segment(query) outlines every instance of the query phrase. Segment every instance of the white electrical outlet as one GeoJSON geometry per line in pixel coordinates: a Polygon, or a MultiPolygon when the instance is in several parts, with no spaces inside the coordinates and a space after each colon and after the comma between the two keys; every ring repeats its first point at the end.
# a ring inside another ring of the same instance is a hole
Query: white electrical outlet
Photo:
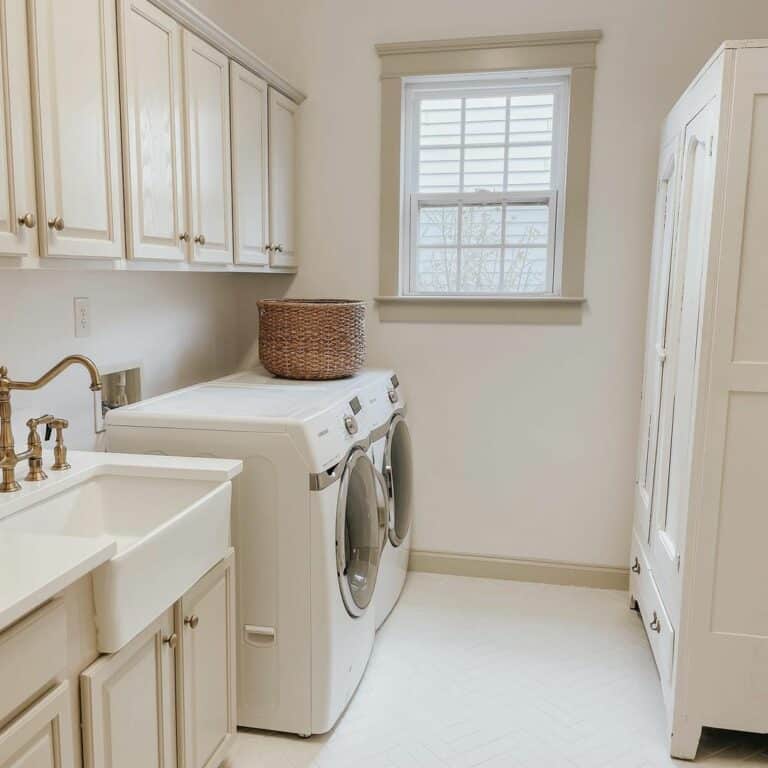
{"type": "Polygon", "coordinates": [[[89,298],[85,297],[76,297],[74,300],[75,337],[86,337],[90,336],[91,330],[91,315],[89,298]]]}

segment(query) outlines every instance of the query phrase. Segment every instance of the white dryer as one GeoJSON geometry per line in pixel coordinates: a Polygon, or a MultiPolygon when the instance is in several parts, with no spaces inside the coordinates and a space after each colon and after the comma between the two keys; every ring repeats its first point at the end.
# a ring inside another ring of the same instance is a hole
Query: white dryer
{"type": "Polygon", "coordinates": [[[392,371],[376,372],[377,380],[373,387],[375,401],[385,403],[385,420],[371,435],[371,455],[377,469],[385,479],[388,497],[388,515],[387,534],[384,541],[379,577],[375,597],[375,623],[377,629],[384,623],[398,601],[406,580],[411,544],[411,535],[414,512],[413,493],[413,459],[410,432],[406,419],[406,405],[397,376],[392,371]]]}
{"type": "MultiPolygon", "coordinates": [[[[343,711],[363,675],[372,647],[375,629],[374,602],[388,517],[384,479],[375,471],[368,452],[367,414],[373,407],[346,386],[293,385],[273,379],[259,383],[250,373],[203,384],[109,412],[107,419],[107,448],[112,451],[240,458],[245,468],[233,484],[233,541],[238,555],[238,725],[305,734],[328,732],[343,711]]],[[[364,373],[353,386],[360,392],[374,381],[364,373]]]]}

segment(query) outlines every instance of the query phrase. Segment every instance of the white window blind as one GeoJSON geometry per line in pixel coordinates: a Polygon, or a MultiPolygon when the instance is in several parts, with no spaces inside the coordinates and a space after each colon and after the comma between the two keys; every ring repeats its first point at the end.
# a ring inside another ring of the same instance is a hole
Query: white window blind
{"type": "Polygon", "coordinates": [[[506,82],[465,82],[450,78],[413,83],[406,91],[403,253],[408,263],[402,292],[415,295],[444,294],[478,295],[551,294],[556,291],[558,200],[562,200],[565,154],[565,114],[567,110],[568,78],[548,76],[544,77],[516,77],[506,82]]]}

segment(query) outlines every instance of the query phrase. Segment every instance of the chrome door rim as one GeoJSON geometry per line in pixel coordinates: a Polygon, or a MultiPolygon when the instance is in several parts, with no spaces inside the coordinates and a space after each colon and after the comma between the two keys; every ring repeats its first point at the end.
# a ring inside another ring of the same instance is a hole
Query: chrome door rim
{"type": "MultiPolygon", "coordinates": [[[[346,533],[347,503],[350,478],[352,470],[359,461],[367,462],[374,483],[384,484],[383,478],[376,470],[370,458],[362,448],[354,448],[347,457],[341,477],[337,504],[336,523],[336,564],[338,580],[343,602],[348,613],[354,618],[358,618],[364,615],[372,603],[380,570],[382,546],[377,546],[378,558],[376,571],[370,591],[371,596],[364,606],[360,606],[356,601],[349,584],[346,573],[347,568],[346,555],[346,533]]],[[[376,524],[379,531],[379,542],[383,540],[383,531],[387,526],[387,516],[386,511],[379,507],[374,493],[374,506],[371,511],[375,514],[376,524]]],[[[386,487],[384,491],[386,498],[386,487]]]]}
{"type": "Polygon", "coordinates": [[[410,432],[403,414],[396,414],[392,419],[387,432],[384,453],[383,469],[386,482],[389,502],[388,531],[388,537],[391,544],[397,548],[406,540],[411,528],[411,523],[409,519],[408,528],[402,537],[397,535],[396,524],[396,518],[397,512],[394,494],[394,485],[396,481],[393,475],[392,460],[392,441],[396,430],[401,424],[409,436],[410,432]]]}

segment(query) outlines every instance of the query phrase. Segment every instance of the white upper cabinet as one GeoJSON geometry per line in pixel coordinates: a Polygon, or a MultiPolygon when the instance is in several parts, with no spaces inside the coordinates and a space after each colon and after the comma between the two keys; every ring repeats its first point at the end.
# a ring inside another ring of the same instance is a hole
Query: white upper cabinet
{"type": "Polygon", "coordinates": [[[183,31],[183,47],[185,96],[185,119],[188,143],[188,159],[190,228],[193,241],[191,260],[198,263],[233,263],[232,225],[229,81],[229,62],[227,57],[188,31],[183,31]]]}
{"type": "Polygon", "coordinates": [[[3,0],[0,4],[0,94],[0,256],[36,256],[38,251],[37,221],[28,62],[26,4],[24,0],[3,0]]]}
{"type": "Polygon", "coordinates": [[[120,0],[120,40],[124,170],[125,179],[127,256],[133,259],[181,261],[186,258],[189,239],[186,211],[182,119],[183,108],[181,26],[146,0],[120,0]]]}
{"type": "Polygon", "coordinates": [[[235,264],[269,265],[268,205],[268,86],[263,80],[233,61],[230,66],[233,211],[235,264]]]}
{"type": "Polygon", "coordinates": [[[270,87],[269,95],[269,193],[271,264],[278,267],[294,267],[298,263],[295,248],[295,197],[296,179],[295,120],[298,105],[270,87]]]}
{"type": "Polygon", "coordinates": [[[117,259],[124,255],[122,225],[123,219],[120,151],[116,11],[114,0],[30,0],[33,113],[38,143],[38,209],[41,228],[46,230],[40,240],[41,256],[117,259]]]}

